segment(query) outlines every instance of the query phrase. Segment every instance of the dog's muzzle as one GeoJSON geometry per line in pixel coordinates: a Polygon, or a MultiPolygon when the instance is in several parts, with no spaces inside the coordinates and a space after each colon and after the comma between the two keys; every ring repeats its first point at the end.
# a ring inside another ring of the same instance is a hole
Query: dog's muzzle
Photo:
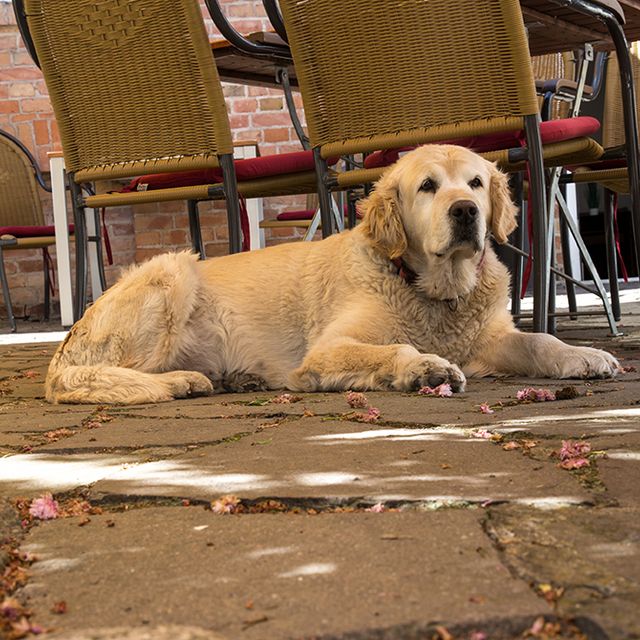
{"type": "Polygon", "coordinates": [[[453,203],[449,209],[449,216],[451,220],[454,240],[455,243],[472,242],[477,242],[478,224],[479,213],[477,205],[473,202],[469,200],[461,200],[453,203]]]}

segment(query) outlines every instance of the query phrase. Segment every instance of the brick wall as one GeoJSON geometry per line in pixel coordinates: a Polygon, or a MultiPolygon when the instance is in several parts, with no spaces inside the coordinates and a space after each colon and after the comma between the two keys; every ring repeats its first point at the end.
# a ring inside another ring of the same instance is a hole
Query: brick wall
{"type": "MultiPolygon", "coordinates": [[[[48,168],[47,152],[60,148],[58,132],[42,75],[27,53],[18,32],[11,5],[0,1],[0,127],[19,138],[34,154],[43,168],[48,168]]],[[[122,266],[137,262],[167,250],[190,247],[185,203],[178,202],[135,207],[135,215],[130,208],[108,209],[107,226],[114,254],[114,266],[106,268],[109,284],[115,281],[122,266]]],[[[225,83],[224,88],[234,140],[257,140],[262,155],[298,150],[300,146],[293,129],[280,90],[225,83]]],[[[7,254],[6,263],[14,311],[19,316],[39,316],[43,296],[40,253],[36,251],[18,251],[7,254]]],[[[222,203],[201,203],[200,210],[203,236],[208,257],[227,253],[226,212],[222,203]]],[[[225,12],[240,31],[246,33],[269,28],[261,1],[247,0],[221,0],[225,12]]],[[[305,197],[269,198],[264,201],[265,217],[269,218],[284,210],[305,207],[305,197]]],[[[273,229],[266,232],[267,245],[300,237],[299,231],[287,229],[273,229]]],[[[50,196],[44,192],[42,197],[48,221],[52,222],[50,196]]],[[[212,38],[219,37],[202,4],[208,31],[212,38]]],[[[0,300],[0,315],[6,317],[3,304],[0,300]]],[[[57,314],[56,294],[52,311],[57,314]]]]}

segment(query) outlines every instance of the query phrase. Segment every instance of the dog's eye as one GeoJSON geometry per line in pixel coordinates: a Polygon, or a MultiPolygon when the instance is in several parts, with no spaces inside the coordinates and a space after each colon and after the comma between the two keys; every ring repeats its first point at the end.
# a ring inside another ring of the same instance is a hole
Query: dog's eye
{"type": "Polygon", "coordinates": [[[420,187],[420,191],[431,192],[435,192],[437,188],[437,186],[435,182],[429,178],[427,178],[427,179],[423,181],[420,187]]]}
{"type": "Polygon", "coordinates": [[[477,176],[471,180],[468,184],[473,189],[479,188],[483,186],[481,178],[477,176]]]}

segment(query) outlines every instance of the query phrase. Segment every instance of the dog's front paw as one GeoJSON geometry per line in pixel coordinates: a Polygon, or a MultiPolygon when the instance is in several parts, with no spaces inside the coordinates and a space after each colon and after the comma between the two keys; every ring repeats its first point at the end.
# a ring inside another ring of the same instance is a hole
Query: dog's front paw
{"type": "Polygon", "coordinates": [[[212,395],[214,391],[212,383],[206,376],[201,373],[193,371],[174,371],[163,374],[164,380],[168,383],[169,391],[174,398],[181,398],[212,395]]]}
{"type": "Polygon", "coordinates": [[[394,388],[401,391],[414,391],[425,386],[436,387],[444,383],[449,384],[454,392],[464,391],[466,380],[465,376],[459,367],[443,358],[430,354],[426,355],[422,354],[412,358],[401,367],[393,384],[394,388]]]}
{"type": "Polygon", "coordinates": [[[558,378],[607,378],[615,376],[620,367],[617,359],[607,352],[598,349],[587,347],[571,347],[567,349],[558,365],[559,369],[558,378]]]}

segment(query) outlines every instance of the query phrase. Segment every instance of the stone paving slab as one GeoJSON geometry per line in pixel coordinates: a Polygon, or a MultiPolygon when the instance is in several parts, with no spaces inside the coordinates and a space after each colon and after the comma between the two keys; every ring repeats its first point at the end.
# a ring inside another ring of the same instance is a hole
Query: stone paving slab
{"type": "Polygon", "coordinates": [[[517,576],[536,585],[551,585],[560,594],[557,603],[559,613],[586,616],[600,624],[610,638],[640,638],[640,618],[636,615],[640,596],[640,510],[615,508],[597,509],[578,509],[535,512],[512,506],[502,506],[491,510],[485,527],[489,535],[502,551],[502,559],[517,576]]]}
{"type": "Polygon", "coordinates": [[[483,622],[496,617],[535,616],[551,612],[548,605],[505,568],[482,530],[479,510],[454,510],[424,513],[219,516],[199,508],[145,508],[93,517],[90,523],[80,528],[75,518],[44,523],[30,532],[25,547],[42,558],[32,566],[32,577],[25,592],[40,624],[58,627],[57,638],[89,625],[96,627],[171,624],[203,627],[228,638],[296,638],[389,626],[404,622],[477,623],[477,630],[492,634],[483,622]],[[53,603],[63,600],[68,612],[62,616],[49,613],[53,603]]]}
{"type": "Polygon", "coordinates": [[[92,489],[95,495],[155,495],[207,500],[229,492],[244,498],[270,497],[352,499],[360,498],[370,501],[424,501],[435,503],[483,502],[489,500],[519,500],[536,504],[574,504],[589,501],[589,496],[568,473],[557,468],[555,462],[535,460],[503,450],[490,441],[472,437],[469,430],[454,428],[444,429],[388,428],[383,426],[317,418],[307,418],[292,422],[286,422],[237,441],[208,446],[168,460],[131,466],[96,483],[92,489]]]}
{"type": "Polygon", "coordinates": [[[160,447],[173,447],[180,453],[193,445],[203,446],[220,443],[224,440],[242,438],[245,434],[254,433],[261,425],[269,422],[261,418],[227,419],[214,418],[198,420],[194,419],[156,418],[128,419],[116,416],[113,420],[99,424],[94,428],[86,428],[77,432],[71,437],[46,444],[38,448],[38,452],[56,453],[88,451],[106,453],[160,447]]]}

